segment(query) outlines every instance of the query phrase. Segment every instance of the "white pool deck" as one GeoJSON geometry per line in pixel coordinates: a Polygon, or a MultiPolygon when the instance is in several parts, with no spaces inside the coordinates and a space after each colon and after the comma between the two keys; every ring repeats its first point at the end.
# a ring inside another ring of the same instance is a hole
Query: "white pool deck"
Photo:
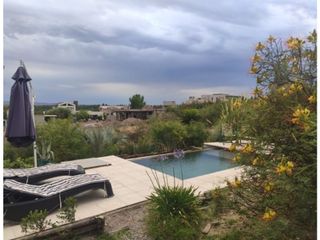
{"type": "MultiPolygon", "coordinates": [[[[111,164],[111,166],[104,166],[95,168],[87,169],[85,173],[97,173],[109,179],[112,185],[114,193],[114,196],[110,198],[104,198],[104,194],[102,190],[89,191],[77,196],[77,203],[76,220],[80,220],[86,218],[96,216],[114,210],[134,204],[144,201],[153,192],[152,184],[147,174],[147,171],[151,175],[151,169],[135,163],[134,161],[126,160],[116,156],[107,156],[107,157],[98,158],[111,164]]],[[[226,186],[226,179],[234,179],[235,176],[240,176],[241,172],[240,166],[222,171],[188,179],[183,182],[184,186],[193,186],[198,187],[198,193],[202,193],[213,188],[226,186]]],[[[4,223],[4,239],[12,239],[23,236],[20,225],[4,223]]],[[[166,175],[167,178],[170,185],[177,184],[182,184],[182,181],[176,178],[175,181],[172,176],[166,175]]],[[[53,221],[57,220],[56,215],[57,211],[47,217],[53,221]]],[[[157,172],[161,183],[163,183],[163,173],[157,172]]]]}
{"type": "MultiPolygon", "coordinates": [[[[230,147],[232,143],[230,142],[207,142],[203,144],[205,145],[205,146],[218,148],[221,149],[228,150],[230,147]]],[[[237,152],[238,151],[242,150],[245,144],[250,143],[250,141],[244,140],[242,140],[241,143],[241,145],[237,145],[236,148],[237,152]]]]}

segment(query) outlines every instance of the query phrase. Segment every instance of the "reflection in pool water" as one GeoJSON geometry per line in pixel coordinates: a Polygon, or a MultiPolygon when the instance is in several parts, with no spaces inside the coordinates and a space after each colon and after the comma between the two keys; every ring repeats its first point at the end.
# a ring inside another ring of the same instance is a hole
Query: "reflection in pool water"
{"type": "Polygon", "coordinates": [[[211,150],[200,151],[198,152],[186,153],[183,158],[177,158],[171,155],[164,157],[163,156],[138,159],[133,161],[138,164],[163,172],[169,175],[174,176],[180,179],[186,179],[195,177],[211,173],[220,171],[231,168],[237,165],[231,161],[233,154],[222,150],[209,149],[211,150]]]}

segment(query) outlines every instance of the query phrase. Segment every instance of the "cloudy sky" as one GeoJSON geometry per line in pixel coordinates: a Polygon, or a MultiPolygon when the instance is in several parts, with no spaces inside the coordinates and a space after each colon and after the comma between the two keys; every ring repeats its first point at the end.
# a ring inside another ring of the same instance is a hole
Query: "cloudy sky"
{"type": "Polygon", "coordinates": [[[270,34],[284,39],[291,35],[303,37],[316,27],[316,0],[230,0],[222,1],[200,0],[88,0],[4,0],[4,98],[8,101],[12,82],[11,77],[19,64],[19,59],[23,59],[30,74],[38,102],[52,102],[79,100],[79,104],[109,103],[107,104],[127,103],[130,96],[136,93],[144,95],[147,103],[158,104],[165,100],[184,101],[188,96],[215,93],[225,93],[241,95],[250,94],[256,82],[248,73],[250,61],[256,42],[265,40],[270,34]]]}

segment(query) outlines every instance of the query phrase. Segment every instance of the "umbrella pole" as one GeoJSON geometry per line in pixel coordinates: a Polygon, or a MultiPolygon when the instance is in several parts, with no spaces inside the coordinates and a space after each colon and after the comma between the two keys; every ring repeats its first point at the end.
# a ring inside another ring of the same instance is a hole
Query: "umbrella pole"
{"type": "MultiPolygon", "coordinates": [[[[37,145],[35,140],[33,144],[34,154],[34,167],[37,167],[37,145]]],[[[35,119],[34,106],[35,98],[33,94],[32,99],[32,111],[33,117],[34,127],[35,125],[35,119]]]]}
{"type": "MultiPolygon", "coordinates": [[[[35,123],[35,110],[34,112],[35,104],[35,97],[32,87],[31,83],[29,82],[32,95],[32,110],[33,122],[34,126],[36,126],[35,123]]],[[[34,167],[37,167],[37,146],[36,141],[33,142],[34,158],[34,167]]]]}

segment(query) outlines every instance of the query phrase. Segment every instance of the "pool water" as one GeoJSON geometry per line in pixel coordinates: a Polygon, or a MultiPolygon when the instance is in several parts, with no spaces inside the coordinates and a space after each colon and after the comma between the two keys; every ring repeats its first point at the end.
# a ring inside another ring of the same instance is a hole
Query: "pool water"
{"type": "Polygon", "coordinates": [[[200,151],[198,152],[186,153],[182,159],[178,159],[171,155],[165,160],[161,160],[158,158],[152,157],[148,158],[144,158],[133,160],[133,162],[167,174],[175,177],[181,179],[187,179],[203,175],[220,171],[235,167],[237,165],[231,161],[233,154],[222,150],[209,149],[211,150],[200,151]]]}

